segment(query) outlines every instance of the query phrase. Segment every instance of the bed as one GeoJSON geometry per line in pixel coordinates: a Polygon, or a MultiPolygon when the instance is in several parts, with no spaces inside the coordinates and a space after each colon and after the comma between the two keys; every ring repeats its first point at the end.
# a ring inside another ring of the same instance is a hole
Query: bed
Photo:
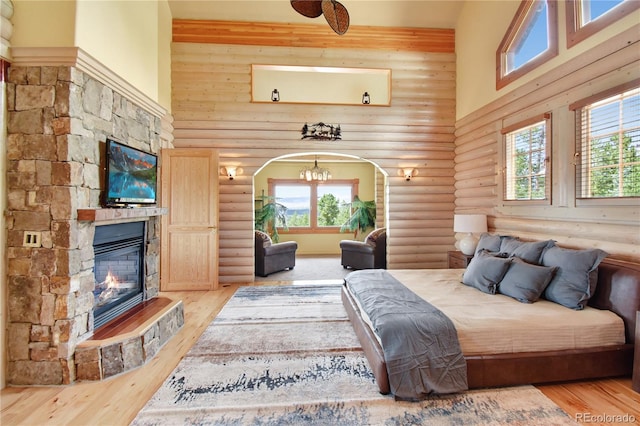
{"type": "MultiPolygon", "coordinates": [[[[466,381],[469,389],[577,380],[631,375],[633,369],[634,337],[636,326],[636,312],[640,311],[640,264],[604,258],[593,272],[598,284],[582,310],[570,309],[542,297],[533,303],[527,304],[503,294],[486,294],[471,286],[459,283],[464,270],[390,270],[384,272],[427,300],[431,297],[433,304],[446,313],[470,297],[476,307],[491,299],[504,306],[506,311],[496,310],[494,318],[483,324],[476,316],[484,313],[474,309],[468,309],[468,315],[451,319],[458,332],[463,357],[466,364],[466,381]],[[536,307],[537,323],[521,320],[524,331],[509,331],[508,326],[502,324],[503,316],[512,316],[520,311],[529,311],[536,307]],[[543,320],[556,313],[563,315],[560,320],[543,320]],[[463,322],[479,325],[479,329],[465,328],[463,322]],[[551,334],[550,325],[558,325],[559,334],[551,334]],[[441,289],[430,296],[429,292],[432,287],[441,289]],[[607,325],[599,326],[601,319],[607,325]]],[[[366,274],[377,273],[371,270],[354,272],[345,278],[341,299],[375,376],[381,394],[394,393],[389,381],[388,368],[380,338],[373,330],[371,320],[349,287],[348,281],[358,276],[366,281],[366,274]]],[[[494,307],[483,310],[485,314],[492,311],[494,307]]]]}

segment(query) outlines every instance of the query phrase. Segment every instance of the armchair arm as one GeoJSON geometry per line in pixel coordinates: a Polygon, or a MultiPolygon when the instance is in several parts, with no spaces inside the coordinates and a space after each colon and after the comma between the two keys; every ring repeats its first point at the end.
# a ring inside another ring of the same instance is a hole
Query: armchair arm
{"type": "Polygon", "coordinates": [[[266,256],[274,255],[296,251],[298,246],[297,242],[293,241],[287,241],[289,242],[284,242],[273,244],[264,248],[264,252],[266,256]]]}
{"type": "Polygon", "coordinates": [[[361,253],[369,254],[373,254],[374,250],[375,250],[375,246],[362,242],[358,241],[346,240],[342,240],[340,243],[340,249],[344,250],[361,253]]]}

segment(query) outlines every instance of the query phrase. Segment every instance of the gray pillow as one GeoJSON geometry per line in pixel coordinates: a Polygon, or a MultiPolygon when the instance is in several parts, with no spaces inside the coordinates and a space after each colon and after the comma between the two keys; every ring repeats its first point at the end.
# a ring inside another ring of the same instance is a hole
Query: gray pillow
{"type": "Polygon", "coordinates": [[[556,247],[548,248],[543,254],[542,265],[552,267],[559,267],[554,277],[545,290],[544,297],[549,300],[560,304],[569,308],[579,310],[584,308],[590,297],[594,294],[597,282],[597,266],[609,254],[599,249],[578,250],[556,247]]]}
{"type": "Polygon", "coordinates": [[[489,252],[499,252],[502,238],[505,238],[498,235],[493,235],[486,233],[482,233],[480,237],[476,247],[475,254],[476,255],[483,249],[489,252]]]}
{"type": "Polygon", "coordinates": [[[532,303],[538,300],[553,277],[557,267],[548,267],[530,264],[518,258],[513,258],[511,263],[505,275],[498,286],[498,292],[513,298],[524,303],[532,303]]]}
{"type": "Polygon", "coordinates": [[[488,294],[495,294],[498,284],[504,276],[512,259],[496,256],[484,250],[483,250],[473,257],[464,273],[462,277],[462,283],[469,286],[474,287],[488,294]]]}
{"type": "Polygon", "coordinates": [[[541,260],[544,250],[555,245],[555,241],[551,240],[530,242],[524,242],[514,237],[507,237],[502,240],[499,252],[509,254],[507,255],[517,257],[529,263],[538,265],[541,264],[541,260]]]}

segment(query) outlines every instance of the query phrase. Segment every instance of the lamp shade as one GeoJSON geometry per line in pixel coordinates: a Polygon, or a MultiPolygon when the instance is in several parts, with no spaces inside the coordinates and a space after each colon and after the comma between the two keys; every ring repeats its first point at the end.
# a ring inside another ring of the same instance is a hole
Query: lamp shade
{"type": "Polygon", "coordinates": [[[477,240],[472,233],[487,232],[487,224],[486,215],[482,214],[470,214],[468,215],[454,215],[454,232],[466,233],[466,235],[463,239],[459,241],[459,249],[466,255],[473,255],[477,244],[477,240]]]}
{"type": "Polygon", "coordinates": [[[486,215],[482,214],[455,214],[454,217],[454,232],[461,232],[472,233],[487,232],[487,220],[486,215]]]}

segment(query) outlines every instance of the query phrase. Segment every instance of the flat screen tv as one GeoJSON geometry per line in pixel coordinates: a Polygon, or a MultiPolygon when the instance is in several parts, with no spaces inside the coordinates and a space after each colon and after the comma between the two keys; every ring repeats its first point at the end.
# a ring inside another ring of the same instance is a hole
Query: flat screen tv
{"type": "Polygon", "coordinates": [[[128,146],[111,139],[107,138],[106,143],[106,178],[105,205],[113,207],[125,207],[139,205],[156,204],[157,176],[157,156],[153,154],[128,146]]]}

